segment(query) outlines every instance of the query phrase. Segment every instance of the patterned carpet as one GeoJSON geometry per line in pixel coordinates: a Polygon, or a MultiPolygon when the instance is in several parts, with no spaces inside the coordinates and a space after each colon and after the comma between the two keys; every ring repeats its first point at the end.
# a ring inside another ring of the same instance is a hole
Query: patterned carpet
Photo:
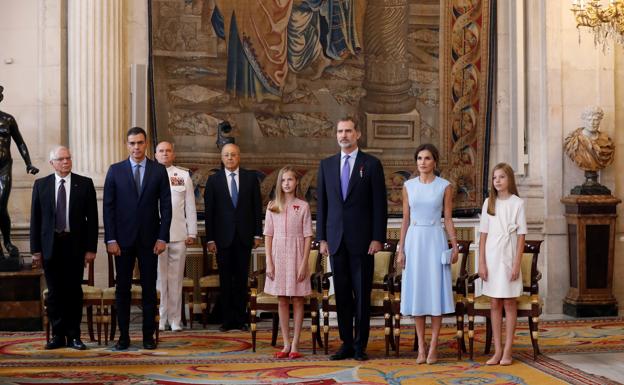
{"type": "MultiPolygon", "coordinates": [[[[351,360],[337,362],[331,361],[320,350],[317,355],[312,355],[309,333],[303,334],[302,351],[306,356],[298,360],[279,360],[272,357],[277,348],[270,347],[270,330],[259,331],[258,352],[252,353],[249,333],[238,332],[219,333],[215,331],[193,330],[176,333],[166,332],[162,334],[159,348],[153,352],[140,349],[140,334],[133,335],[133,345],[129,351],[121,353],[112,350],[112,346],[99,346],[95,343],[88,343],[89,350],[81,352],[69,349],[49,351],[43,350],[45,338],[42,332],[0,332],[0,384],[259,384],[546,384],[615,384],[609,380],[584,373],[547,357],[548,353],[624,352],[624,319],[610,320],[541,322],[540,327],[540,345],[543,355],[536,361],[532,360],[527,324],[521,324],[517,332],[515,360],[513,366],[505,367],[483,365],[487,357],[482,354],[484,333],[482,328],[477,330],[475,361],[456,361],[454,346],[454,328],[451,324],[442,329],[439,364],[433,365],[415,365],[415,353],[410,350],[414,335],[414,330],[402,329],[401,357],[384,358],[383,330],[377,327],[372,331],[369,349],[370,360],[363,363],[351,360]]],[[[337,332],[332,328],[330,352],[338,347],[337,332]]]]}

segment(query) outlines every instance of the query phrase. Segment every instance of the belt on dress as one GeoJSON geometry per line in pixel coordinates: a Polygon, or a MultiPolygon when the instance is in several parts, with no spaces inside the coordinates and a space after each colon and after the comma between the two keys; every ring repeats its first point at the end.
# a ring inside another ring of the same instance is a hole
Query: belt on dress
{"type": "Polygon", "coordinates": [[[441,225],[441,223],[439,219],[438,220],[432,219],[419,219],[415,220],[411,220],[410,222],[410,226],[434,226],[441,225]]]}

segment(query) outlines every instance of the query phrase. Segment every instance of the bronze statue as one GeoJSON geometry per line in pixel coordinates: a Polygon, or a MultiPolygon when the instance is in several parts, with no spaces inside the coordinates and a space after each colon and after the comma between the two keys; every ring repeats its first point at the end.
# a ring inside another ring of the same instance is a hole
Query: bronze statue
{"type": "Polygon", "coordinates": [[[578,128],[570,133],[565,139],[564,144],[565,152],[575,163],[580,168],[585,171],[586,180],[583,186],[577,186],[572,191],[573,194],[587,195],[588,194],[609,194],[608,189],[597,182],[597,172],[611,164],[614,159],[615,146],[612,140],[604,133],[599,130],[600,123],[604,115],[602,108],[595,106],[590,106],[585,109],[581,116],[585,126],[578,128]]]}
{"type": "MultiPolygon", "coordinates": [[[[17,147],[26,165],[26,171],[30,174],[36,174],[40,171],[32,165],[28,150],[19,130],[15,119],[9,114],[0,111],[0,231],[2,232],[3,242],[9,257],[14,258],[19,258],[19,251],[17,247],[11,243],[10,238],[11,223],[7,207],[12,184],[12,166],[13,162],[10,151],[12,137],[15,142],[17,147]]],[[[0,103],[4,99],[3,93],[4,87],[0,85],[0,103]]],[[[0,248],[0,259],[5,257],[1,247],[0,248]]]]}

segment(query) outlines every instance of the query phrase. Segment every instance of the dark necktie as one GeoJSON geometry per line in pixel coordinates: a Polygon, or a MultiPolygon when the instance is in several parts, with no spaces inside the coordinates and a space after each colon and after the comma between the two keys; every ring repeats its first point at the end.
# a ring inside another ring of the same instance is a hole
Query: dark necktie
{"type": "Polygon", "coordinates": [[[135,185],[137,193],[137,195],[140,195],[141,189],[140,170],[141,165],[139,164],[137,164],[135,168],[134,177],[135,185]]]}
{"type": "Polygon", "coordinates": [[[64,185],[66,180],[62,179],[60,181],[60,185],[58,189],[57,202],[56,211],[55,228],[56,232],[64,232],[66,227],[66,191],[64,185]]]}
{"type": "Polygon", "coordinates": [[[231,196],[234,207],[237,207],[238,195],[238,191],[235,176],[236,176],[235,172],[230,174],[231,180],[231,196]]]}
{"type": "Polygon", "coordinates": [[[345,155],[344,158],[344,163],[341,174],[340,178],[341,180],[341,187],[343,200],[346,200],[347,193],[348,189],[350,174],[350,168],[349,161],[350,155],[345,155]]]}

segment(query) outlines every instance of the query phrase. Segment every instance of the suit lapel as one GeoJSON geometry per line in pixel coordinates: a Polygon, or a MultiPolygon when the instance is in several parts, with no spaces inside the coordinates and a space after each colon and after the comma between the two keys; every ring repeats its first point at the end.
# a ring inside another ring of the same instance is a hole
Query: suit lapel
{"type": "Polygon", "coordinates": [[[146,164],[145,171],[141,185],[141,193],[139,196],[139,200],[146,188],[147,183],[153,171],[154,167],[154,165],[150,159],[146,159],[146,164]]]}
{"type": "Polygon", "coordinates": [[[351,192],[358,183],[359,183],[363,176],[364,168],[364,162],[365,164],[364,158],[365,154],[361,151],[359,151],[357,156],[355,160],[354,167],[350,177],[348,186],[347,195],[347,200],[351,192]],[[363,172],[360,175],[360,169],[363,172]]]}
{"type": "Polygon", "coordinates": [[[47,178],[49,178],[45,185],[46,191],[43,193],[45,193],[44,198],[48,200],[51,210],[53,216],[54,214],[55,217],[56,211],[56,201],[55,197],[56,191],[55,178],[55,174],[53,173],[47,178]]]}
{"type": "MultiPolygon", "coordinates": [[[[243,171],[243,169],[239,167],[239,178],[237,187],[238,191],[238,202],[241,202],[241,197],[244,193],[242,192],[245,191],[243,187],[246,185],[246,181],[244,176],[246,176],[247,175],[245,171],[243,171]]],[[[235,210],[238,206],[238,203],[235,208],[235,210]]],[[[232,205],[234,207],[233,202],[232,205]]]]}
{"type": "MultiPolygon", "coordinates": [[[[72,173],[71,176],[70,196],[69,203],[69,214],[71,214],[77,198],[78,198],[78,190],[79,186],[78,183],[78,179],[75,174],[72,173]]],[[[70,219],[71,219],[71,215],[68,215],[70,219]]],[[[71,228],[71,223],[70,225],[70,230],[71,228]]]]}
{"type": "Polygon", "coordinates": [[[340,200],[343,200],[341,188],[341,182],[340,178],[341,170],[341,161],[342,153],[338,153],[331,161],[331,165],[330,169],[336,174],[332,177],[336,183],[332,184],[335,186],[335,191],[338,196],[340,200]]]}
{"type": "MultiPolygon", "coordinates": [[[[223,168],[220,172],[222,173],[222,177],[218,178],[222,186],[221,187],[225,197],[225,199],[233,209],[235,209],[231,197],[228,186],[229,181],[228,177],[228,173],[227,169],[223,168]]],[[[240,172],[240,168],[239,170],[239,184],[241,179],[240,172]]],[[[239,198],[240,196],[240,188],[239,190],[239,198]]]]}
{"type": "Polygon", "coordinates": [[[132,164],[128,158],[125,163],[124,167],[125,167],[128,180],[131,190],[135,192],[135,196],[139,197],[136,193],[136,187],[132,170],[132,164]]]}

